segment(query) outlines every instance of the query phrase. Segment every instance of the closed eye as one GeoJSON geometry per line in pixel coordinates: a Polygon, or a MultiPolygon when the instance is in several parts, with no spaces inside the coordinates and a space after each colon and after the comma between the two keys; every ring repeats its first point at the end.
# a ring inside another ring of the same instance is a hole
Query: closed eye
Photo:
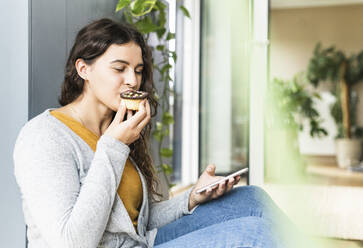
{"type": "Polygon", "coordinates": [[[125,70],[125,68],[114,68],[116,71],[120,72],[124,72],[125,70]]]}

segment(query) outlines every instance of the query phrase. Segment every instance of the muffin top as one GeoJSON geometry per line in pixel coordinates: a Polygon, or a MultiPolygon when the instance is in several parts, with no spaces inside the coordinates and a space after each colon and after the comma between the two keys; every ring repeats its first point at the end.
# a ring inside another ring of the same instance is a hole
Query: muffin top
{"type": "Polygon", "coordinates": [[[120,94],[121,98],[126,99],[143,99],[147,97],[148,95],[148,93],[143,91],[139,91],[129,90],[124,92],[123,92],[120,94]]]}

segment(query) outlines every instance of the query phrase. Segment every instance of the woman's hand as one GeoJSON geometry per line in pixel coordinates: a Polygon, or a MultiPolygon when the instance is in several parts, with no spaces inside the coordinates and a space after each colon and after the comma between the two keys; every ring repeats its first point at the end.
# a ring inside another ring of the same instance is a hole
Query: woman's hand
{"type": "Polygon", "coordinates": [[[150,110],[150,105],[146,99],[139,103],[139,109],[134,116],[131,110],[127,110],[124,102],[122,99],[118,110],[113,120],[109,126],[106,130],[104,134],[108,135],[115,138],[119,140],[125,144],[128,145],[132,143],[140,137],[140,133],[150,120],[151,119],[150,110]],[[127,120],[123,121],[125,115],[127,111],[127,120]]]}
{"type": "Polygon", "coordinates": [[[215,176],[215,169],[216,169],[215,165],[211,164],[206,169],[200,177],[190,195],[189,200],[189,210],[193,209],[195,206],[205,202],[211,199],[215,199],[221,196],[232,189],[234,185],[238,183],[240,179],[240,175],[234,178],[231,178],[226,182],[221,183],[198,194],[196,191],[200,188],[217,181],[224,177],[215,176]]]}

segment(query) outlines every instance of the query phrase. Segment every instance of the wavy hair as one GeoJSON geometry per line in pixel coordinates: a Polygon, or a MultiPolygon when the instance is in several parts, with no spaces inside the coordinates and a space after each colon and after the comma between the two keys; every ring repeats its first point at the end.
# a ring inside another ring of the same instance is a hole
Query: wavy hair
{"type": "MultiPolygon", "coordinates": [[[[127,24],[119,23],[109,19],[100,19],[89,24],[81,29],[78,33],[66,63],[65,70],[65,75],[61,90],[61,94],[58,100],[62,107],[76,100],[83,93],[84,80],[78,74],[75,65],[76,59],[83,59],[87,65],[91,65],[100,56],[113,44],[124,44],[133,42],[141,48],[143,61],[144,65],[142,73],[142,79],[140,89],[141,90],[149,93],[149,99],[152,117],[156,115],[158,103],[153,94],[156,90],[153,82],[152,59],[151,51],[145,41],[143,36],[134,28],[127,24]]],[[[156,190],[159,182],[157,179],[150,153],[149,141],[151,129],[151,121],[144,128],[140,134],[140,138],[130,145],[130,156],[134,159],[147,182],[148,191],[152,193],[153,199],[155,195],[161,196],[156,190]]]]}

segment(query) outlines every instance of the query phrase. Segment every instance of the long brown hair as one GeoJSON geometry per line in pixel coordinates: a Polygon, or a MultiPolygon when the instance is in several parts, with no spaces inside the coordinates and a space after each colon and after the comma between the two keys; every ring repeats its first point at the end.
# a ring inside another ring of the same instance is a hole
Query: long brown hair
{"type": "MultiPolygon", "coordinates": [[[[68,58],[65,69],[65,75],[59,99],[60,105],[64,106],[76,100],[83,93],[84,80],[78,74],[75,65],[76,60],[82,58],[89,66],[113,44],[124,44],[133,42],[141,48],[144,67],[142,73],[142,80],[140,90],[145,91],[149,93],[149,100],[151,108],[151,116],[155,116],[158,103],[153,94],[156,90],[153,82],[152,61],[152,54],[143,37],[137,30],[127,24],[119,23],[109,19],[100,19],[89,24],[81,29],[78,33],[68,58]]],[[[151,192],[153,197],[155,195],[161,196],[156,191],[158,182],[149,150],[149,141],[151,129],[151,121],[144,128],[141,133],[140,138],[130,145],[130,156],[134,159],[143,175],[146,179],[149,192],[151,192]]]]}

